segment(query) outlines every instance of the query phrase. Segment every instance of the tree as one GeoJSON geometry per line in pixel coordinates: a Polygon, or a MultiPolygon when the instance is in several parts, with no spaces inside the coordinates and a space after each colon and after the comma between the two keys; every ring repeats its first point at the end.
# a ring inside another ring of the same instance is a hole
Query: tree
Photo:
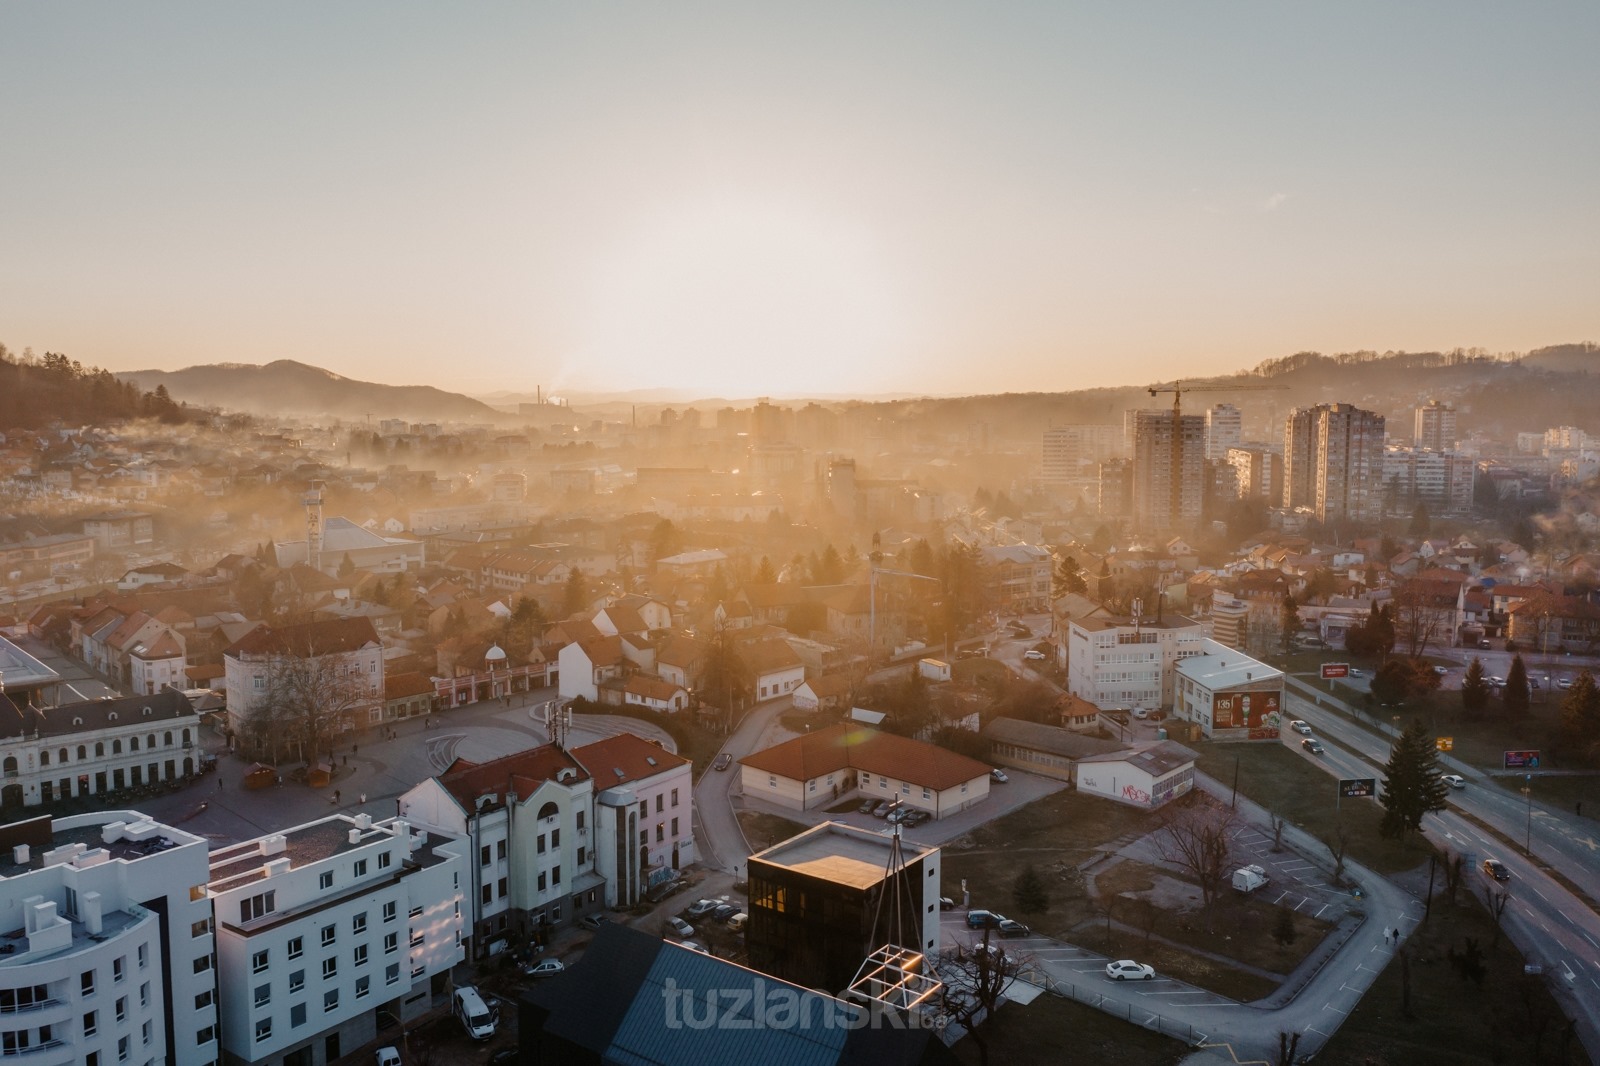
{"type": "Polygon", "coordinates": [[[813,554],[810,566],[811,582],[816,585],[833,585],[841,583],[845,575],[845,563],[832,543],[828,543],[820,558],[813,554]]]}
{"type": "Polygon", "coordinates": [[[1463,680],[1461,691],[1462,709],[1469,718],[1479,718],[1488,704],[1489,688],[1485,680],[1483,666],[1480,658],[1474,657],[1463,680]]]}
{"type": "Polygon", "coordinates": [[[582,571],[574,566],[571,571],[564,587],[563,596],[563,617],[570,617],[583,611],[589,605],[589,591],[582,571]]]}
{"type": "Polygon", "coordinates": [[[1286,908],[1279,907],[1273,936],[1282,948],[1288,948],[1295,941],[1297,934],[1293,913],[1286,908]]]}
{"type": "Polygon", "coordinates": [[[1509,717],[1519,719],[1527,715],[1530,703],[1530,692],[1527,671],[1521,655],[1517,654],[1513,659],[1502,694],[1502,701],[1505,714],[1509,717]]]}
{"type": "Polygon", "coordinates": [[[1386,765],[1380,800],[1385,810],[1380,828],[1381,835],[1390,840],[1418,830],[1425,814],[1445,810],[1448,785],[1441,780],[1436,748],[1425,726],[1418,720],[1407,725],[1392,747],[1390,759],[1386,765]]]}
{"type": "Polygon", "coordinates": [[[1383,663],[1375,673],[1370,686],[1371,692],[1381,705],[1398,706],[1411,698],[1423,695],[1437,688],[1439,683],[1438,675],[1425,663],[1407,659],[1389,659],[1383,663]]]}
{"type": "Polygon", "coordinates": [[[943,1013],[967,1030],[978,1048],[980,1064],[987,1066],[989,1048],[981,1028],[993,1015],[998,1002],[1015,979],[1021,967],[1021,960],[1008,953],[1003,945],[991,943],[991,930],[986,928],[981,942],[968,951],[958,951],[956,958],[947,963],[941,963],[941,971],[945,979],[940,991],[940,1007],[943,1013]]]}
{"type": "Polygon", "coordinates": [[[1455,591],[1439,591],[1429,582],[1411,580],[1403,583],[1395,591],[1392,607],[1392,619],[1395,632],[1413,659],[1421,659],[1431,644],[1448,636],[1454,616],[1455,604],[1455,591]]]}
{"type": "Polygon", "coordinates": [[[758,584],[773,584],[777,582],[777,574],[768,556],[763,556],[753,577],[753,583],[758,584]]]}
{"type": "Polygon", "coordinates": [[[682,537],[673,523],[668,519],[662,518],[652,529],[649,540],[652,567],[662,559],[682,552],[682,537]]]}
{"type": "Polygon", "coordinates": [[[1354,654],[1384,659],[1392,652],[1395,642],[1395,635],[1391,607],[1387,604],[1380,607],[1375,601],[1370,605],[1368,619],[1350,628],[1346,636],[1346,648],[1354,654]]]}
{"type": "Polygon", "coordinates": [[[1334,868],[1332,878],[1335,886],[1341,885],[1343,878],[1343,870],[1349,843],[1349,832],[1341,819],[1336,822],[1332,832],[1332,839],[1323,842],[1330,852],[1330,856],[1334,861],[1334,868]]]}
{"type": "Polygon", "coordinates": [[[1086,594],[1087,584],[1083,571],[1074,556],[1068,555],[1061,559],[1054,572],[1054,591],[1057,596],[1068,594],[1086,594]]]}
{"type": "Polygon", "coordinates": [[[1339,591],[1339,583],[1332,571],[1325,567],[1319,567],[1308,576],[1302,591],[1303,596],[1307,602],[1319,601],[1324,602],[1339,591]]]}
{"type": "Polygon", "coordinates": [[[1286,592],[1280,604],[1280,622],[1283,632],[1283,648],[1286,653],[1293,649],[1293,639],[1300,629],[1299,605],[1292,594],[1286,592]]]}
{"type": "Polygon", "coordinates": [[[352,669],[350,654],[317,654],[311,649],[280,648],[267,660],[262,691],[248,703],[241,725],[242,738],[254,751],[269,752],[274,763],[284,749],[291,748],[309,765],[331,748],[330,739],[339,731],[346,714],[378,696],[365,672],[352,669]]]}
{"type": "Polygon", "coordinates": [[[351,558],[348,552],[343,555],[337,570],[337,576],[342,579],[347,579],[353,575],[356,571],[356,567],[351,558]]]}
{"type": "Polygon", "coordinates": [[[1045,882],[1032,863],[1025,865],[1012,886],[1012,900],[1017,910],[1030,916],[1044,913],[1049,907],[1049,893],[1045,882]]]}
{"type": "Polygon", "coordinates": [[[1585,761],[1593,761],[1600,748],[1600,690],[1590,672],[1584,671],[1578,677],[1561,703],[1560,737],[1564,753],[1585,761]]]}
{"type": "Polygon", "coordinates": [[[1233,817],[1231,811],[1214,806],[1203,797],[1193,794],[1186,802],[1168,807],[1161,817],[1161,824],[1156,833],[1157,847],[1163,858],[1187,871],[1200,887],[1204,905],[1209,907],[1228,878],[1232,864],[1231,848],[1233,817]]]}
{"type": "Polygon", "coordinates": [[[1425,503],[1419,502],[1413,512],[1408,528],[1408,535],[1419,537],[1426,537],[1431,529],[1431,516],[1425,503]]]}

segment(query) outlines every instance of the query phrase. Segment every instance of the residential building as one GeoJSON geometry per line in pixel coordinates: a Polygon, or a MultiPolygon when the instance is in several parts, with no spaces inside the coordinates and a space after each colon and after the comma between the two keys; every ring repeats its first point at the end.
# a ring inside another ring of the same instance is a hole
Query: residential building
{"type": "Polygon", "coordinates": [[[1222,403],[1214,406],[1205,412],[1205,458],[1213,460],[1225,459],[1229,450],[1239,445],[1242,440],[1242,412],[1232,404],[1222,403]]]}
{"type": "Polygon", "coordinates": [[[1457,439],[1456,412],[1453,407],[1435,399],[1415,409],[1413,442],[1416,449],[1440,452],[1454,451],[1457,439]]]}
{"type": "Polygon", "coordinates": [[[1137,746],[1133,749],[1086,756],[1078,762],[1076,784],[1082,794],[1099,796],[1144,809],[1159,808],[1193,790],[1197,753],[1173,741],[1161,740],[1137,746]]]}
{"type": "Polygon", "coordinates": [[[1277,506],[1283,495],[1283,457],[1277,450],[1265,445],[1238,445],[1228,449],[1224,456],[1236,472],[1238,497],[1242,499],[1266,501],[1269,506],[1277,506]]]}
{"type": "Polygon", "coordinates": [[[571,750],[572,757],[587,770],[594,784],[594,842],[591,849],[595,874],[604,881],[606,906],[626,908],[638,903],[650,887],[677,876],[678,871],[698,860],[693,831],[692,796],[692,762],[634,734],[626,732],[571,750]]]}
{"type": "Polygon", "coordinates": [[[888,944],[920,951],[927,959],[938,956],[940,945],[940,850],[830,820],[748,857],[749,898],[746,943],[752,968],[810,988],[843,990],[850,986],[869,954],[888,944]],[[898,840],[899,856],[892,856],[891,848],[898,840]]]}
{"type": "Polygon", "coordinates": [[[0,827],[0,926],[9,931],[0,965],[0,1032],[5,1056],[45,1066],[106,1066],[126,1062],[213,1066],[220,1060],[211,901],[207,898],[207,840],[127,810],[106,810],[63,818],[36,818],[0,827]]]}
{"type": "Polygon", "coordinates": [[[1103,709],[1162,709],[1173,704],[1172,669],[1180,660],[1199,653],[1205,633],[1200,623],[1183,615],[1168,614],[1161,617],[1095,614],[1069,619],[1067,639],[1068,692],[1103,709]]]}
{"type": "Polygon", "coordinates": [[[116,511],[89,516],[82,519],[82,531],[84,535],[93,539],[99,550],[110,552],[126,552],[137,547],[154,543],[153,515],[135,511],[116,511]]]}
{"type": "Polygon", "coordinates": [[[154,694],[79,702],[46,708],[19,705],[0,694],[0,763],[4,776],[0,804],[7,812],[73,797],[98,796],[199,773],[204,758],[198,743],[200,721],[185,692],[169,688],[154,694]]]}
{"type": "Polygon", "coordinates": [[[565,700],[579,697],[598,702],[600,684],[622,677],[624,666],[622,638],[615,636],[602,636],[568,643],[558,651],[558,693],[565,700]]]}
{"type": "Polygon", "coordinates": [[[468,955],[475,960],[498,954],[515,939],[538,935],[603,909],[602,880],[595,872],[595,846],[591,838],[594,784],[586,768],[556,744],[544,744],[479,764],[458,758],[443,774],[414,786],[397,799],[398,816],[434,831],[467,839],[470,860],[466,878],[468,955]]]}
{"type": "Polygon", "coordinates": [[[1241,652],[1212,640],[1205,640],[1200,654],[1190,656],[1176,664],[1176,698],[1172,710],[1177,718],[1198,724],[1207,738],[1218,739],[1277,740],[1282,722],[1284,673],[1241,652]]]}
{"type": "Polygon", "coordinates": [[[1043,432],[1042,479],[1047,484],[1067,483],[1085,477],[1093,477],[1097,464],[1104,460],[1116,457],[1122,452],[1122,427],[1114,424],[1054,426],[1043,432]]]}
{"type": "Polygon", "coordinates": [[[988,798],[990,767],[949,750],[851,723],[840,723],[764,749],[740,759],[742,794],[794,809],[807,810],[852,797],[898,800],[901,804],[921,809],[940,819],[988,798]]]}
{"type": "Polygon", "coordinates": [[[1090,736],[1067,728],[998,716],[982,729],[981,735],[989,744],[990,759],[999,766],[1023,770],[1069,783],[1075,783],[1077,762],[1088,756],[1124,750],[1125,745],[1117,741],[1090,736]]]}
{"type": "Polygon", "coordinates": [[[1285,468],[1283,506],[1290,509],[1303,508],[1312,511],[1319,521],[1374,521],[1382,518],[1382,483],[1385,424],[1384,417],[1342,402],[1295,409],[1286,419],[1284,445],[1285,468]]]}
{"type": "Polygon", "coordinates": [[[270,1066],[325,1066],[369,1043],[396,1018],[403,1024],[449,999],[451,969],[463,959],[464,891],[468,862],[463,838],[414,829],[401,818],[375,823],[368,814],[332,816],[213,851],[206,890],[214,909],[222,1040],[226,1062],[270,1066]]]}
{"type": "Polygon", "coordinates": [[[1055,559],[1048,550],[1035,544],[1015,544],[1000,546],[985,546],[979,550],[979,574],[986,603],[1001,612],[1018,613],[1046,610],[1050,596],[1055,559]]]}
{"type": "Polygon", "coordinates": [[[1409,513],[1419,504],[1425,505],[1433,514],[1470,514],[1473,505],[1476,464],[1470,456],[1448,451],[1428,451],[1409,448],[1392,447],[1385,450],[1383,458],[1384,502],[1391,514],[1409,513]]]}
{"type": "Polygon", "coordinates": [[[844,705],[854,687],[854,680],[849,674],[835,673],[810,678],[801,684],[793,693],[793,704],[796,710],[811,711],[837,711],[844,705]]]}
{"type": "Polygon", "coordinates": [[[254,717],[271,693],[276,679],[291,671],[308,678],[310,686],[324,691],[328,731],[346,732],[382,721],[385,695],[383,647],[370,620],[364,617],[332,619],[275,627],[260,625],[224,651],[229,726],[239,733],[262,732],[268,721],[254,717]]]}
{"type": "Polygon", "coordinates": [[[804,664],[800,657],[786,641],[779,639],[762,639],[742,643],[737,650],[738,658],[745,667],[751,692],[758,702],[764,701],[791,694],[803,683],[805,676],[804,664]]]}
{"type": "Polygon", "coordinates": [[[1132,490],[1132,516],[1135,530],[1148,533],[1170,531],[1191,527],[1201,519],[1204,492],[1203,463],[1205,456],[1205,417],[1156,411],[1136,412],[1134,427],[1132,490]]]}
{"type": "Polygon", "coordinates": [[[1131,515],[1133,504],[1133,481],[1134,465],[1132,459],[1113,459],[1100,462],[1098,471],[1097,490],[1098,513],[1103,517],[1125,519],[1131,515]]]}

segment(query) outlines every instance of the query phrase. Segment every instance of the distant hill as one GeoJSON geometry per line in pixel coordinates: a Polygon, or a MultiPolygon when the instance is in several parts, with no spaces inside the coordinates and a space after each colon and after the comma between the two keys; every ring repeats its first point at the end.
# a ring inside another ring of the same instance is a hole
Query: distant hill
{"type": "Polygon", "coordinates": [[[402,418],[414,421],[493,420],[498,412],[488,405],[464,395],[428,386],[395,386],[349,379],[330,371],[291,360],[279,360],[264,365],[223,363],[190,367],[175,371],[147,370],[120,372],[117,377],[150,391],[163,384],[175,400],[197,405],[264,415],[297,414],[330,416],[352,420],[383,417],[402,418]]]}
{"type": "Polygon", "coordinates": [[[1552,346],[1528,352],[1521,360],[1522,365],[1549,371],[1591,373],[1600,371],[1600,345],[1590,342],[1552,346]]]}

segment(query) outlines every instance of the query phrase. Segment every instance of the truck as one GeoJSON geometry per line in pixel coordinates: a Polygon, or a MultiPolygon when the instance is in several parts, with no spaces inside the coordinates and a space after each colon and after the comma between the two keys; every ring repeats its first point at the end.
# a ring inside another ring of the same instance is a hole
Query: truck
{"type": "Polygon", "coordinates": [[[1248,894],[1266,885],[1270,880],[1264,868],[1258,865],[1249,865],[1237,869],[1232,876],[1232,886],[1237,891],[1248,894]]]}

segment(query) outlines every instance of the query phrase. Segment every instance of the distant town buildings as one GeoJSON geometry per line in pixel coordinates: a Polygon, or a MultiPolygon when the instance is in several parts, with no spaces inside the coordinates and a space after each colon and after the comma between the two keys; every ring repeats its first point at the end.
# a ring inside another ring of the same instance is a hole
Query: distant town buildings
{"type": "Polygon", "coordinates": [[[1373,521],[1382,517],[1382,484],[1385,423],[1383,416],[1342,403],[1295,409],[1286,420],[1284,440],[1284,507],[1292,509],[1305,508],[1323,522],[1340,520],[1373,521]]]}
{"type": "Polygon", "coordinates": [[[1416,408],[1414,414],[1414,447],[1419,450],[1454,451],[1457,439],[1455,408],[1436,400],[1431,400],[1426,404],[1416,408]]]}
{"type": "Polygon", "coordinates": [[[1223,403],[1215,405],[1206,412],[1206,437],[1205,454],[1207,459],[1216,460],[1225,459],[1230,448],[1239,445],[1242,439],[1242,413],[1235,405],[1223,403]]]}
{"type": "Polygon", "coordinates": [[[1173,531],[1193,527],[1201,517],[1205,491],[1203,476],[1206,418],[1199,415],[1181,415],[1160,411],[1140,411],[1135,414],[1132,483],[1132,513],[1134,530],[1146,533],[1173,531]]]}

